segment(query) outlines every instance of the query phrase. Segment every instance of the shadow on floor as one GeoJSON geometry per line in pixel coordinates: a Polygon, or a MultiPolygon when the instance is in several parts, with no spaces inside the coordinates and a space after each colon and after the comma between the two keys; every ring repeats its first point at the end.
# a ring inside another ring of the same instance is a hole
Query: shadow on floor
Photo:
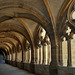
{"type": "Polygon", "coordinates": [[[5,60],[0,60],[1,65],[2,64],[5,64],[5,60]]]}

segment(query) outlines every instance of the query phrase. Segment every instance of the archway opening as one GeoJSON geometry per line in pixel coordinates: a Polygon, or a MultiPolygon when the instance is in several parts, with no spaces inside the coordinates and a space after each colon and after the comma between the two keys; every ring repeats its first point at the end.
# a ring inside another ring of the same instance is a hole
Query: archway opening
{"type": "Polygon", "coordinates": [[[5,63],[6,55],[6,53],[4,49],[2,48],[0,48],[0,63],[5,63]]]}

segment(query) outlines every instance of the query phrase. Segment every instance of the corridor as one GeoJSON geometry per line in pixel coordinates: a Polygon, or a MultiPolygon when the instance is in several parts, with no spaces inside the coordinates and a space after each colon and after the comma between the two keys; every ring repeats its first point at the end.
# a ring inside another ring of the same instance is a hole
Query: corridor
{"type": "Polygon", "coordinates": [[[26,71],[20,69],[16,67],[11,66],[7,64],[0,63],[0,75],[35,75],[33,74],[32,74],[26,71]]]}

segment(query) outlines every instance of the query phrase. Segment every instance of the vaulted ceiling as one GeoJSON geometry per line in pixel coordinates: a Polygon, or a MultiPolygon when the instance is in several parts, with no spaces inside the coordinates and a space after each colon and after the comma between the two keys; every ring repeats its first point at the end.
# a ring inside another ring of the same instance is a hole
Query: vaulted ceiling
{"type": "Polygon", "coordinates": [[[60,19],[63,19],[63,14],[65,14],[69,6],[73,0],[0,0],[0,47],[6,49],[4,50],[11,51],[9,50],[13,51],[13,46],[14,48],[15,49],[18,44],[22,46],[21,47],[25,46],[22,44],[26,41],[24,40],[28,40],[30,42],[31,46],[33,46],[32,48],[34,48],[34,42],[35,37],[33,36],[37,33],[36,32],[40,25],[46,30],[48,35],[49,35],[50,39],[54,39],[57,44],[56,38],[57,36],[57,28],[59,28],[59,24],[61,23],[60,19]]]}

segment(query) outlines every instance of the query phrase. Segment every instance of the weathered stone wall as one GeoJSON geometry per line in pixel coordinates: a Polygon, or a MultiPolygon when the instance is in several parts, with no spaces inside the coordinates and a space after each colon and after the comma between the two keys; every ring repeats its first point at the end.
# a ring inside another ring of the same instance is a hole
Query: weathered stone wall
{"type": "MultiPolygon", "coordinates": [[[[33,65],[35,66],[34,73],[38,75],[75,75],[75,67],[64,67],[60,66],[56,68],[57,67],[50,67],[49,65],[35,64],[33,65]],[[53,73],[50,73],[51,72],[53,73]],[[54,72],[55,72],[55,73],[54,74],[54,72]],[[58,74],[56,74],[56,73],[57,73],[58,74]]],[[[29,63],[25,63],[17,62],[17,66],[17,67],[28,71],[31,72],[30,65],[29,63]]],[[[14,63],[15,65],[16,62],[13,62],[12,64],[12,62],[11,60],[12,66],[13,64],[14,63]]],[[[7,61],[5,62],[9,64],[10,61],[7,61]]]]}
{"type": "Polygon", "coordinates": [[[30,64],[28,63],[24,63],[24,70],[30,71],[30,64]]]}
{"type": "Polygon", "coordinates": [[[75,75],[75,68],[71,67],[59,67],[58,70],[58,75],[75,75]]]}
{"type": "Polygon", "coordinates": [[[49,65],[42,65],[36,64],[35,67],[35,73],[41,75],[49,75],[49,65]]]}
{"type": "Polygon", "coordinates": [[[19,62],[17,62],[17,66],[18,68],[23,69],[23,63],[19,62]]]}

